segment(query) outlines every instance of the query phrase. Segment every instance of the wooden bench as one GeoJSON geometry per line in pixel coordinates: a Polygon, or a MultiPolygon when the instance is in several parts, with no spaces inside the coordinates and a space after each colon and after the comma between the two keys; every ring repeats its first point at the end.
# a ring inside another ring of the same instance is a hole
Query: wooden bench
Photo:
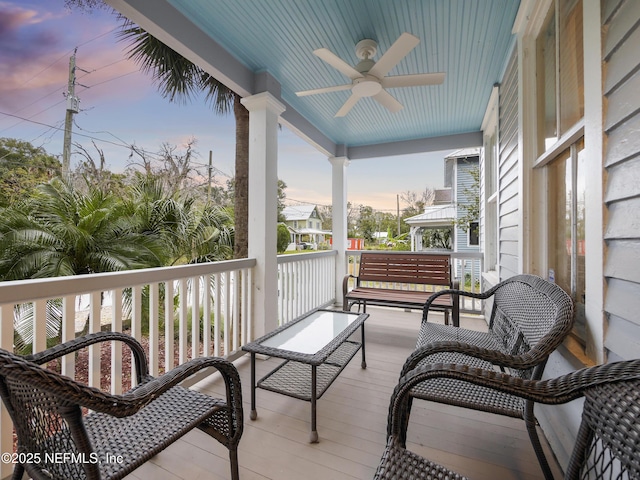
{"type": "MultiPolygon", "coordinates": [[[[453,280],[451,260],[450,256],[445,254],[428,254],[413,252],[362,252],[358,276],[348,275],[343,280],[343,309],[348,312],[355,303],[361,306],[366,313],[366,305],[406,308],[423,308],[425,304],[436,292],[436,288],[445,289],[457,289],[459,283],[453,280]],[[355,287],[349,291],[349,282],[351,278],[355,279],[355,287]],[[429,290],[423,289],[424,286],[432,286],[429,290]]],[[[457,295],[445,294],[437,297],[430,308],[445,312],[445,322],[449,324],[449,312],[452,312],[453,325],[459,326],[459,300],[457,295]]]]}

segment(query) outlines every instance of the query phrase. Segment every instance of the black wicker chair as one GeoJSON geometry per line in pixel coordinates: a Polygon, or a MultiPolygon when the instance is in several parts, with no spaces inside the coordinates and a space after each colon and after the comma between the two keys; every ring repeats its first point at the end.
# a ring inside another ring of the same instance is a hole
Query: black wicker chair
{"type": "MultiPolygon", "coordinates": [[[[534,275],[518,275],[504,281],[482,294],[474,294],[463,291],[455,291],[459,296],[493,300],[488,332],[481,332],[428,322],[430,304],[438,295],[451,293],[447,291],[437,292],[424,307],[422,322],[416,348],[403,367],[401,377],[419,365],[442,363],[455,363],[490,370],[497,366],[503,371],[517,377],[536,380],[541,378],[549,356],[562,342],[571,331],[573,324],[573,301],[560,287],[534,275]]],[[[547,479],[552,480],[552,475],[538,436],[533,402],[501,391],[486,388],[481,385],[464,385],[454,379],[438,378],[416,384],[411,393],[412,397],[523,419],[538,460],[547,479]]]]}
{"type": "Polygon", "coordinates": [[[388,420],[388,442],[375,475],[374,480],[409,479],[460,479],[465,478],[408,450],[405,446],[407,409],[411,408],[411,390],[422,382],[441,379],[455,380],[467,385],[474,385],[524,398],[530,401],[553,405],[565,403],[580,397],[585,397],[581,423],[572,455],[565,473],[565,479],[640,479],[640,359],[585,368],[557,378],[548,380],[528,380],[493,371],[478,369],[462,365],[427,365],[419,367],[402,378],[392,394],[388,420]]]}
{"type": "Polygon", "coordinates": [[[17,457],[26,461],[15,465],[13,479],[21,479],[25,469],[33,479],[120,479],[196,427],[215,438],[229,450],[232,479],[238,479],[237,447],[243,430],[243,413],[240,379],[235,366],[222,358],[206,357],[194,359],[156,378],[149,375],[145,354],[140,344],[128,335],[110,332],[100,332],[81,337],[33,355],[23,357],[0,349],[0,393],[14,424],[18,440],[17,457]],[[129,346],[135,359],[138,386],[123,395],[113,395],[85,385],[39,366],[93,344],[112,340],[121,341],[129,346]],[[218,399],[177,385],[195,373],[207,367],[214,367],[221,374],[226,386],[226,399],[218,399]]]}

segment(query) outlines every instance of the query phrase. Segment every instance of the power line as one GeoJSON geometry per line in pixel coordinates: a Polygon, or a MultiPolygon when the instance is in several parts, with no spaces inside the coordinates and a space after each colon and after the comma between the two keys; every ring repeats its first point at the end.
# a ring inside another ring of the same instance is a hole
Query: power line
{"type": "MultiPolygon", "coordinates": [[[[0,114],[15,118],[32,123],[52,128],[57,130],[64,131],[64,128],[56,127],[51,125],[15,115],[6,112],[0,111],[0,114]]],[[[132,145],[120,144],[107,140],[94,137],[78,133],[77,135],[94,140],[110,144],[121,147],[124,147],[130,149],[132,145]]]]}
{"type": "MultiPolygon", "coordinates": [[[[68,56],[74,49],[70,49],[46,67],[32,77],[24,83],[24,86],[28,84],[54,65],[64,58],[68,57],[68,56]]],[[[118,29],[120,27],[115,27],[108,31],[98,35],[95,37],[75,47],[76,50],[79,46],[83,46],[96,40],[118,29]]]]}

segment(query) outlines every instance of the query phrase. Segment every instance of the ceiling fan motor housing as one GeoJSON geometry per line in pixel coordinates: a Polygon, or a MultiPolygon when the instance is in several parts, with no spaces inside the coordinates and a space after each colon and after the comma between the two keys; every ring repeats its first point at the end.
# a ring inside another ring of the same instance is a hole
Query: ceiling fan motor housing
{"type": "Polygon", "coordinates": [[[353,80],[352,93],[359,97],[370,97],[375,95],[379,93],[382,89],[381,81],[376,77],[372,75],[365,75],[361,78],[357,78],[353,80]]]}

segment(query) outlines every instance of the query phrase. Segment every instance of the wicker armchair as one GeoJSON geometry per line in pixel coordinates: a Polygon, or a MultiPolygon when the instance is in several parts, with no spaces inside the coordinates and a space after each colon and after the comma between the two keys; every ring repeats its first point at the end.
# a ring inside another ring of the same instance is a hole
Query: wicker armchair
{"type": "Polygon", "coordinates": [[[101,332],[84,336],[33,355],[22,357],[0,349],[0,395],[13,421],[18,440],[17,457],[27,461],[15,465],[13,479],[21,479],[25,469],[33,479],[120,479],[196,427],[213,437],[229,449],[232,479],[238,479],[237,447],[243,430],[243,413],[240,380],[237,370],[229,361],[214,357],[196,358],[156,378],[150,376],[144,352],[140,344],[128,335],[111,332],[101,332]],[[129,346],[135,359],[138,386],[123,395],[113,395],[82,384],[40,366],[52,360],[93,344],[111,340],[121,341],[129,346]],[[221,374],[226,386],[226,399],[219,399],[179,386],[180,382],[206,367],[214,367],[221,374]]]}
{"type": "Polygon", "coordinates": [[[449,379],[506,393],[544,404],[561,404],[585,396],[582,418],[575,445],[565,475],[566,480],[584,479],[640,478],[640,359],[581,369],[564,376],[548,380],[528,380],[508,375],[461,365],[428,365],[419,367],[402,378],[392,394],[388,420],[388,442],[375,475],[374,480],[393,479],[460,479],[464,477],[405,449],[407,409],[411,408],[411,391],[416,385],[429,380],[449,379]]]}
{"type": "MultiPolygon", "coordinates": [[[[517,377],[536,380],[540,379],[549,356],[562,342],[571,331],[573,324],[573,301],[560,287],[534,275],[518,275],[504,281],[482,294],[457,291],[458,296],[493,300],[487,333],[428,322],[430,303],[440,294],[447,294],[447,291],[439,292],[425,305],[416,350],[410,355],[402,369],[401,377],[419,365],[442,363],[462,364],[488,370],[498,367],[503,371],[517,377]]],[[[502,391],[487,388],[481,385],[465,385],[454,379],[436,378],[415,385],[410,393],[412,397],[523,419],[538,460],[547,479],[554,479],[538,437],[533,402],[502,391]]]]}

